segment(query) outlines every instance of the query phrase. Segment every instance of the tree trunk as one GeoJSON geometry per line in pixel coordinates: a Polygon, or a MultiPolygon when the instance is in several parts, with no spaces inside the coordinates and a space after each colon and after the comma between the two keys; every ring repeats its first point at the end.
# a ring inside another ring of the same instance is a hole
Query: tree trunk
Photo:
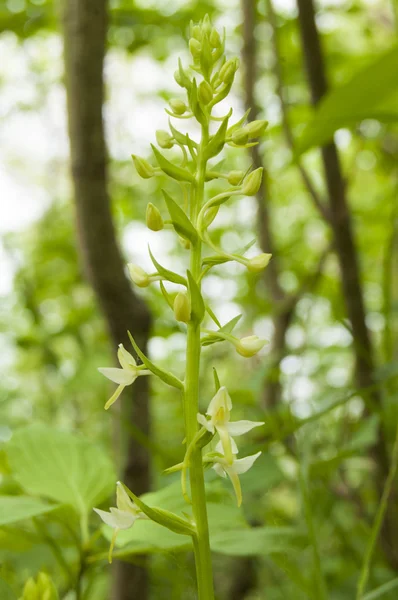
{"type": "MultiPolygon", "coordinates": [[[[351,215],[347,200],[346,190],[336,146],[333,141],[321,148],[323,166],[327,191],[331,225],[333,230],[335,246],[340,267],[343,294],[349,319],[351,323],[356,364],[356,379],[359,387],[364,388],[374,385],[374,372],[375,368],[373,347],[366,323],[358,257],[353,232],[351,215]]],[[[299,23],[305,62],[313,104],[317,105],[328,90],[325,68],[319,35],[316,25],[313,0],[297,0],[299,23]]],[[[387,512],[382,538],[384,549],[392,566],[398,570],[397,520],[393,514],[393,509],[387,512]]],[[[378,490],[380,497],[389,468],[389,458],[382,428],[380,427],[378,440],[371,452],[378,468],[378,490]]],[[[369,395],[371,409],[378,411],[382,409],[382,400],[379,390],[373,390],[369,395]]]]}
{"type": "MultiPolygon", "coordinates": [[[[66,0],[64,13],[65,69],[68,110],[71,164],[76,210],[78,236],[85,269],[104,315],[115,349],[120,342],[128,345],[127,328],[133,332],[141,348],[145,353],[150,326],[150,315],[145,305],[133,292],[125,275],[123,261],[116,239],[111,213],[107,184],[107,155],[102,114],[104,92],[103,73],[107,26],[107,0],[66,0]]],[[[145,568],[116,562],[116,574],[113,598],[117,600],[145,600],[147,596],[147,573],[145,568]]],[[[138,495],[147,491],[149,486],[149,472],[147,452],[133,440],[129,439],[123,479],[138,495]]],[[[148,407],[148,378],[141,377],[133,386],[126,389],[122,402],[127,403],[130,420],[147,435],[149,430],[148,407]]]]}

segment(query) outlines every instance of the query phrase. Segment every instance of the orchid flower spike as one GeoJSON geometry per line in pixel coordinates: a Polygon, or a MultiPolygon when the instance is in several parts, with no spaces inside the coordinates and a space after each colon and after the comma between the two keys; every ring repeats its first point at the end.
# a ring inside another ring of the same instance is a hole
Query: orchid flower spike
{"type": "Polygon", "coordinates": [[[111,507],[109,512],[94,508],[93,510],[99,515],[103,522],[114,529],[114,533],[112,538],[108,556],[110,564],[112,561],[112,555],[117,535],[120,530],[128,529],[133,526],[133,525],[137,519],[146,519],[148,518],[135,504],[129,497],[120,480],[116,485],[116,499],[117,507],[111,507]]]}
{"type": "Polygon", "coordinates": [[[238,508],[240,507],[242,502],[242,494],[240,481],[238,476],[248,471],[252,467],[254,463],[261,454],[261,452],[239,459],[235,458],[238,451],[235,444],[236,451],[233,456],[233,460],[232,464],[229,464],[223,452],[223,448],[221,443],[218,443],[215,449],[221,456],[212,459],[214,463],[213,468],[219,476],[225,478],[228,476],[233,486],[237,501],[238,508]]]}
{"type": "Polygon", "coordinates": [[[240,436],[254,428],[262,425],[265,423],[245,420],[230,422],[230,412],[232,408],[232,401],[225,386],[222,385],[210,402],[206,413],[210,418],[209,420],[203,415],[199,413],[197,416],[198,422],[214,435],[215,431],[219,434],[224,455],[226,462],[231,465],[234,459],[233,454],[237,452],[236,445],[231,436],[240,436]]]}
{"type": "Polygon", "coordinates": [[[123,344],[119,344],[119,346],[117,354],[119,362],[122,368],[98,368],[98,371],[115,383],[119,384],[115,392],[104,406],[106,411],[118,398],[125,387],[134,383],[138,376],[147,375],[151,372],[143,369],[139,365],[138,367],[134,358],[123,346],[123,344]]]}

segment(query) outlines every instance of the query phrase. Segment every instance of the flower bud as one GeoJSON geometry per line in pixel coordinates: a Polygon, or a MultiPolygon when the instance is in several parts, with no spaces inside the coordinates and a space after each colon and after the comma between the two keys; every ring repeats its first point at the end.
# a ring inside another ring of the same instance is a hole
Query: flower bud
{"type": "Polygon", "coordinates": [[[40,600],[38,593],[37,586],[33,578],[29,578],[26,582],[24,586],[22,599],[25,600],[40,600]]]}
{"type": "Polygon", "coordinates": [[[266,268],[270,261],[273,254],[263,253],[252,258],[248,260],[247,268],[249,272],[256,273],[261,271],[266,268]]]}
{"type": "Polygon", "coordinates": [[[163,229],[164,225],[162,217],[159,211],[152,203],[148,203],[146,211],[146,223],[148,228],[153,231],[159,231],[163,229]]]}
{"type": "Polygon", "coordinates": [[[140,266],[132,264],[133,263],[128,263],[127,267],[128,267],[129,272],[131,280],[139,287],[145,288],[149,285],[151,280],[149,276],[140,266]]]}
{"type": "Polygon", "coordinates": [[[181,87],[183,87],[183,82],[179,71],[177,69],[174,73],[174,78],[177,84],[181,87]]]}
{"type": "Polygon", "coordinates": [[[229,183],[234,186],[238,186],[241,183],[245,173],[242,171],[231,171],[228,175],[227,179],[228,183],[229,183]]]}
{"type": "Polygon", "coordinates": [[[157,130],[156,133],[156,139],[159,146],[164,149],[169,149],[173,147],[173,139],[168,132],[167,132],[163,130],[157,130]]]}
{"type": "Polygon", "coordinates": [[[247,358],[251,357],[258,353],[264,346],[267,342],[267,340],[261,339],[256,335],[252,335],[241,339],[235,345],[237,353],[247,358]]]}
{"type": "Polygon", "coordinates": [[[192,37],[189,41],[189,49],[191,54],[194,59],[200,57],[202,46],[201,48],[201,44],[197,39],[193,38],[192,37]]]}
{"type": "Polygon", "coordinates": [[[145,179],[151,178],[155,175],[155,171],[148,161],[135,155],[132,155],[133,161],[137,172],[139,176],[145,179]]]}
{"type": "Polygon", "coordinates": [[[210,43],[213,48],[220,48],[221,46],[221,40],[218,32],[214,27],[211,31],[209,39],[210,43]]]}
{"type": "Polygon", "coordinates": [[[178,99],[170,99],[169,104],[174,114],[181,115],[185,113],[187,109],[186,105],[182,100],[178,99]]]}
{"type": "Polygon", "coordinates": [[[208,82],[204,81],[202,81],[199,86],[198,89],[198,97],[200,102],[204,105],[206,105],[210,103],[213,98],[213,91],[211,86],[208,82]]]}
{"type": "Polygon", "coordinates": [[[191,311],[189,298],[185,292],[180,292],[176,295],[173,306],[174,313],[176,320],[181,322],[188,323],[190,319],[190,315],[191,311]]]}
{"type": "Polygon", "coordinates": [[[264,168],[260,167],[248,174],[243,183],[242,189],[242,193],[248,196],[252,196],[256,194],[260,187],[262,179],[263,169],[264,168]]]}
{"type": "Polygon", "coordinates": [[[196,25],[192,27],[192,30],[191,34],[194,39],[200,42],[202,38],[202,31],[200,26],[198,25],[196,25]]]}
{"type": "Polygon", "coordinates": [[[249,138],[249,136],[245,128],[241,128],[243,129],[239,129],[232,134],[231,140],[234,144],[239,145],[244,145],[248,142],[249,138]]]}
{"type": "Polygon", "coordinates": [[[219,211],[220,206],[213,206],[207,210],[204,216],[203,221],[204,227],[207,228],[209,227],[216,217],[219,211]]]}
{"type": "Polygon", "coordinates": [[[238,67],[239,63],[238,58],[233,58],[235,59],[230,59],[224,64],[219,73],[219,78],[223,83],[228,84],[232,82],[236,71],[238,67]]]}
{"type": "Polygon", "coordinates": [[[256,120],[247,124],[244,129],[245,129],[249,136],[249,139],[256,138],[262,135],[268,125],[268,121],[262,120],[256,120]]]}

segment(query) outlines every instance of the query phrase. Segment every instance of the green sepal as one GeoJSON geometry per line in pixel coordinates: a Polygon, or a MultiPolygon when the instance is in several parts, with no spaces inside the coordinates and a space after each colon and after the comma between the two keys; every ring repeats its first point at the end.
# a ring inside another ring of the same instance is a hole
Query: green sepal
{"type": "Polygon", "coordinates": [[[215,385],[215,392],[217,393],[221,386],[217,371],[215,367],[213,367],[213,373],[215,385]]]}
{"type": "MultiPolygon", "coordinates": [[[[231,334],[233,330],[241,318],[243,314],[239,314],[224,325],[224,326],[220,327],[218,331],[227,334],[231,334]]],[[[225,341],[225,338],[217,335],[217,330],[214,334],[210,334],[202,338],[201,341],[202,346],[207,346],[219,342],[225,341]]]]}
{"type": "Polygon", "coordinates": [[[160,265],[154,257],[150,249],[149,244],[148,246],[149,254],[152,261],[159,274],[167,280],[174,283],[182,285],[187,286],[187,282],[184,277],[165,268],[160,265]]]}
{"type": "Polygon", "coordinates": [[[178,534],[193,536],[196,535],[196,528],[192,523],[165,509],[150,507],[146,504],[132,492],[123,484],[122,484],[126,492],[133,501],[148,518],[157,523],[178,534]]]}
{"type": "Polygon", "coordinates": [[[218,155],[224,147],[226,139],[226,133],[229,119],[231,111],[222,121],[221,125],[217,131],[212,137],[206,147],[205,154],[206,159],[208,160],[218,155]]]}
{"type": "Polygon", "coordinates": [[[155,375],[157,376],[163,381],[169,385],[183,391],[184,389],[184,383],[171,373],[162,369],[154,364],[140,349],[136,343],[130,331],[128,331],[128,335],[133,346],[138,356],[142,361],[145,366],[155,375]]]}
{"type": "Polygon", "coordinates": [[[162,281],[160,281],[160,289],[162,293],[162,294],[170,308],[173,310],[174,305],[173,300],[170,295],[167,291],[162,281]]]}
{"type": "Polygon", "coordinates": [[[203,320],[205,313],[205,305],[199,288],[197,284],[190,271],[187,269],[188,287],[190,293],[191,305],[191,319],[198,324],[203,320]]]}
{"type": "Polygon", "coordinates": [[[155,155],[157,161],[159,165],[163,172],[174,179],[178,181],[186,181],[192,183],[195,181],[194,175],[187,170],[172,163],[165,158],[153,144],[151,144],[152,149],[155,155]]]}
{"type": "Polygon", "coordinates": [[[165,190],[162,190],[166,203],[172,222],[174,228],[177,233],[182,237],[189,240],[194,244],[198,241],[198,235],[196,230],[189,219],[185,213],[175,201],[171,197],[165,190]]]}
{"type": "Polygon", "coordinates": [[[170,118],[169,120],[169,127],[172,134],[176,142],[182,145],[188,145],[188,140],[187,135],[182,133],[175,128],[172,124],[170,118]]]}

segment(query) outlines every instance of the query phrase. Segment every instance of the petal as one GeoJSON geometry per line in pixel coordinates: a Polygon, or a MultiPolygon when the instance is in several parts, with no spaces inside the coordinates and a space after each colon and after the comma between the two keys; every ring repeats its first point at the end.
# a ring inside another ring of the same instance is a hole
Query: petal
{"type": "Polygon", "coordinates": [[[226,462],[230,465],[232,465],[234,458],[232,448],[231,438],[226,427],[216,427],[218,434],[219,434],[223,450],[223,452],[226,462]]]}
{"type": "Polygon", "coordinates": [[[235,460],[232,468],[236,474],[241,474],[247,472],[252,466],[257,459],[261,454],[261,451],[253,455],[251,455],[241,459],[235,460]]]}
{"type": "Polygon", "coordinates": [[[106,403],[104,407],[106,411],[107,410],[108,410],[111,405],[117,400],[124,389],[126,387],[123,385],[119,385],[114,393],[111,397],[106,403]]]}
{"type": "Polygon", "coordinates": [[[215,463],[213,466],[213,468],[218,475],[223,478],[226,478],[227,476],[223,468],[219,463],[215,463]]]}
{"type": "Polygon", "coordinates": [[[211,421],[210,421],[203,415],[199,413],[197,415],[197,419],[198,423],[204,427],[209,431],[212,433],[214,433],[214,426],[211,421]]]}
{"type": "Polygon", "coordinates": [[[135,360],[133,356],[124,348],[123,344],[119,344],[118,350],[117,354],[119,362],[123,369],[128,370],[135,369],[137,365],[135,360]]]}
{"type": "MultiPolygon", "coordinates": [[[[232,452],[235,455],[239,454],[238,453],[238,448],[235,441],[232,437],[230,437],[232,452]]],[[[216,444],[215,449],[215,451],[221,453],[219,454],[223,454],[223,447],[221,441],[220,441],[216,444]]]]}
{"type": "Polygon", "coordinates": [[[216,415],[220,408],[224,408],[225,414],[229,416],[229,413],[232,408],[232,402],[226,387],[222,386],[217,392],[210,402],[207,410],[207,414],[211,416],[216,415]]]}
{"type": "Polygon", "coordinates": [[[130,498],[121,482],[119,480],[116,485],[116,489],[117,507],[120,511],[129,512],[137,517],[138,508],[133,502],[130,498]]]}
{"type": "Polygon", "coordinates": [[[98,371],[106,377],[115,383],[124,385],[124,386],[132,384],[136,378],[136,374],[126,370],[118,368],[98,368],[98,371]]]}
{"type": "Polygon", "coordinates": [[[138,516],[132,513],[112,507],[111,506],[110,510],[111,514],[115,519],[116,525],[117,523],[117,528],[122,529],[127,529],[131,527],[134,523],[138,516]]]}
{"type": "Polygon", "coordinates": [[[264,422],[257,422],[246,420],[240,420],[242,421],[230,422],[227,424],[227,428],[231,436],[239,436],[244,434],[248,432],[254,428],[264,425],[264,422]]]}
{"type": "Polygon", "coordinates": [[[118,526],[116,517],[110,513],[96,508],[92,509],[98,514],[104,523],[113,528],[117,528],[118,526]]]}

